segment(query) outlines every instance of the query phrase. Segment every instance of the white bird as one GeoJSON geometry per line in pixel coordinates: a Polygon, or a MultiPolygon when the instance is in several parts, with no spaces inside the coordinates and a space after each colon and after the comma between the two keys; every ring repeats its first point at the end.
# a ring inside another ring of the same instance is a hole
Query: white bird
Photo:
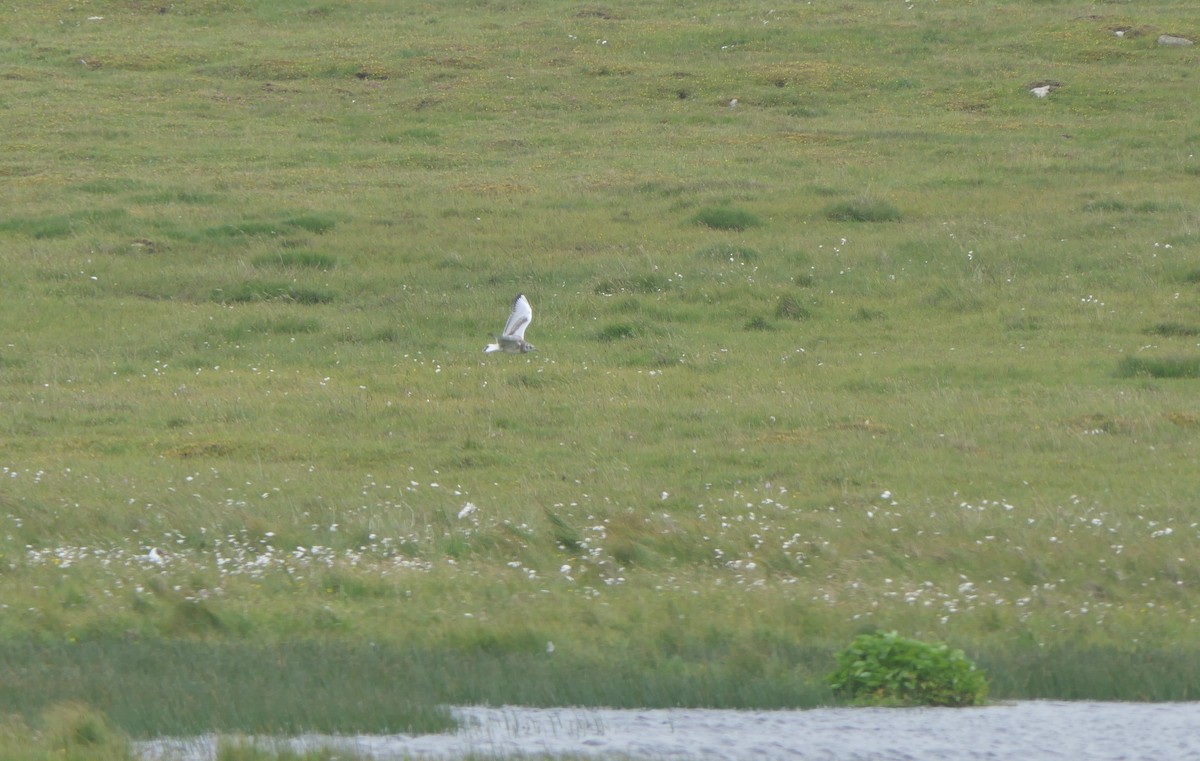
{"type": "Polygon", "coordinates": [[[500,351],[511,353],[526,353],[532,351],[537,351],[535,347],[524,340],[524,333],[532,319],[532,310],[528,300],[523,294],[518,294],[513,303],[513,307],[502,334],[495,338],[496,342],[485,346],[485,353],[500,351]]]}
{"type": "Polygon", "coordinates": [[[1046,98],[1052,89],[1052,86],[1048,85],[1042,85],[1030,89],[1030,92],[1038,98],[1046,98]]]}

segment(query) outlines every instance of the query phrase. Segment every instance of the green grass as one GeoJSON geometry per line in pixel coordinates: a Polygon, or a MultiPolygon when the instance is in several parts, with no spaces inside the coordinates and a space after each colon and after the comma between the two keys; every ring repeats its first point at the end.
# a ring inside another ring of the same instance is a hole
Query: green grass
{"type": "Polygon", "coordinates": [[[1130,355],[1122,358],[1119,364],[1118,373],[1124,377],[1147,376],[1154,378],[1174,378],[1195,379],[1200,378],[1200,356],[1171,356],[1157,357],[1135,356],[1130,355]]]}
{"type": "MultiPolygon", "coordinates": [[[[1182,1],[1088,7],[1043,2],[1033,24],[1023,3],[839,3],[767,10],[654,2],[618,9],[545,0],[526,5],[207,1],[191,3],[25,4],[5,17],[0,286],[0,642],[48,670],[8,698],[31,727],[42,707],[79,699],[138,737],[177,727],[167,709],[189,692],[170,670],[178,652],[212,665],[214,695],[256,648],[284,648],[290,672],[360,656],[369,643],[394,654],[406,688],[445,700],[783,707],[832,700],[819,684],[837,650],[871,627],[962,649],[989,671],[993,697],[1196,698],[1194,674],[1168,664],[1195,661],[1200,572],[1194,560],[1200,205],[1194,198],[1200,123],[1190,104],[1197,51],[1154,46],[1156,32],[1186,30],[1194,14],[1182,1]],[[144,668],[174,684],[163,698],[117,708],[78,679],[82,665],[111,662],[127,641],[147,644],[144,668]],[[532,300],[534,355],[483,356],[518,291],[532,300]],[[1063,82],[1044,100],[1030,96],[1028,83],[1063,82]],[[1085,668],[1105,653],[1103,679],[1085,668]],[[1146,29],[1122,40],[1112,27],[1146,29]]],[[[257,726],[356,726],[348,681],[371,667],[326,671],[328,690],[252,715],[257,726]]],[[[232,724],[205,706],[193,726],[232,724]]]]}
{"type": "Polygon", "coordinates": [[[132,746],[127,735],[101,713],[76,701],[69,701],[48,706],[38,713],[31,724],[19,714],[13,712],[0,721],[0,755],[13,761],[38,761],[51,758],[73,761],[129,761],[134,758],[132,746]]]}
{"type": "Polygon", "coordinates": [[[890,222],[899,221],[902,217],[901,211],[887,201],[867,197],[850,201],[840,202],[829,206],[825,210],[825,216],[830,220],[837,222],[890,222]]]}
{"type": "Polygon", "coordinates": [[[693,222],[715,230],[741,231],[762,225],[762,220],[752,213],[743,209],[722,207],[704,208],[693,217],[693,222]]]}

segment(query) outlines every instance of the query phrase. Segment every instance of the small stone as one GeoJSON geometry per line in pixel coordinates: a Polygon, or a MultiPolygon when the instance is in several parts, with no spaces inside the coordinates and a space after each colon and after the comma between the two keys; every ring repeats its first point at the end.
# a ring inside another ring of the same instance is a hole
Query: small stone
{"type": "Polygon", "coordinates": [[[1193,40],[1187,38],[1166,34],[1162,34],[1157,39],[1157,44],[1165,46],[1190,46],[1194,44],[1193,40]]]}

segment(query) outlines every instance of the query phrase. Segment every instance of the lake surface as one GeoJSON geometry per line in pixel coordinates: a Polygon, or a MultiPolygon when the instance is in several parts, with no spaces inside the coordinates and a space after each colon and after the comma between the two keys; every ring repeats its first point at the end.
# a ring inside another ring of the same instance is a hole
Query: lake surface
{"type": "MultiPolygon", "coordinates": [[[[469,754],[514,757],[533,754],[566,754],[644,759],[743,761],[773,759],[803,761],[1055,761],[1187,761],[1200,758],[1200,703],[1117,703],[1024,701],[978,708],[950,709],[916,708],[911,709],[835,708],[794,711],[745,711],[685,709],[627,710],[571,708],[467,707],[453,709],[465,726],[454,734],[423,736],[300,737],[284,741],[296,749],[327,745],[348,748],[374,759],[459,759],[469,754]]],[[[215,738],[205,737],[186,740],[161,740],[139,744],[142,757],[156,761],[206,761],[215,758],[215,738]]]]}

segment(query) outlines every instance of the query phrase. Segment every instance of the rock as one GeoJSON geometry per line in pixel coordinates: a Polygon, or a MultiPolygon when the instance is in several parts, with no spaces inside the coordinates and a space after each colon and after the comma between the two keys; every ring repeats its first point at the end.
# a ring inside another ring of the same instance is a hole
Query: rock
{"type": "Polygon", "coordinates": [[[1162,34],[1157,39],[1157,44],[1165,46],[1190,46],[1194,44],[1193,40],[1187,38],[1166,34],[1162,34]]]}

